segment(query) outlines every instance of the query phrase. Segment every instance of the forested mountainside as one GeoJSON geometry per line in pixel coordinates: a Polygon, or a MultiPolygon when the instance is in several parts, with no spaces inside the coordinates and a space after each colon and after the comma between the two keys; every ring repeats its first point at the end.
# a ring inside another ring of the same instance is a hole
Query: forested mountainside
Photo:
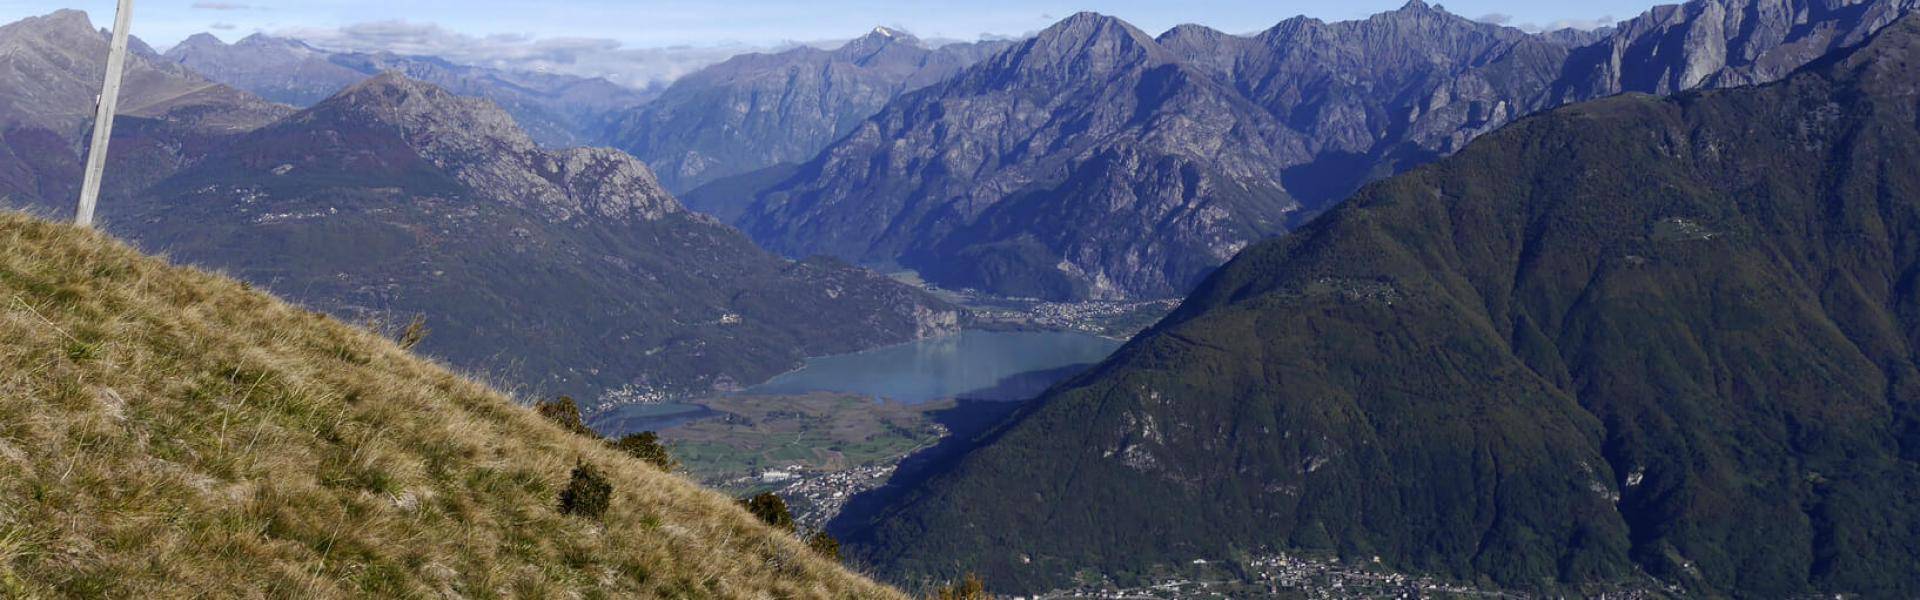
{"type": "Polygon", "coordinates": [[[1858,50],[1837,53],[1775,84],[1656,97],[1632,94],[1566,107],[1516,122],[1436,164],[1372,185],[1291,235],[1250,248],[1200,286],[1178,311],[1087,374],[1055,388],[983,440],[984,445],[870,520],[837,523],[856,554],[899,581],[976,569],[1008,592],[1057,588],[1086,570],[1126,580],[1195,558],[1266,549],[1329,553],[1386,567],[1550,591],[1650,574],[1700,595],[1750,597],[1844,594],[1903,598],[1920,593],[1920,504],[1920,289],[1920,48],[1920,17],[1905,17],[1858,50]]]}

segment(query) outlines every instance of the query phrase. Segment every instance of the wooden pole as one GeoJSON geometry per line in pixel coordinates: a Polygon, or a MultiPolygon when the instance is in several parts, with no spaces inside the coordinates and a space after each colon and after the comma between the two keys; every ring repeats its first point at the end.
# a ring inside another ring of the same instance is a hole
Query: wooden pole
{"type": "Polygon", "coordinates": [[[127,52],[132,5],[132,0],[119,0],[114,24],[102,93],[99,98],[76,217],[76,225],[91,228],[108,154],[108,148],[118,101],[124,65],[127,52]]]}

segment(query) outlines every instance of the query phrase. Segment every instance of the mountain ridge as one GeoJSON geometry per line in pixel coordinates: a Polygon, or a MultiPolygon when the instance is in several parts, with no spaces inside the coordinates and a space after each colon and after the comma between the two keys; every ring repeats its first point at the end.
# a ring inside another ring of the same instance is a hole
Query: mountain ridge
{"type": "MultiPolygon", "coordinates": [[[[975,107],[974,91],[1004,76],[991,61],[975,65],[946,84],[901,97],[862,128],[779,178],[756,172],[692,194],[723,212],[764,246],[795,256],[823,253],[865,264],[911,267],[936,285],[1059,300],[1178,296],[1231,253],[1220,249],[1248,244],[1306,222],[1365,183],[1450,155],[1478,136],[1545,108],[1631,90],[1655,93],[1769,80],[1857,40],[1916,7],[1911,0],[1869,0],[1828,10],[1820,0],[1695,0],[1676,9],[1660,8],[1603,32],[1535,34],[1461,17],[1418,2],[1364,19],[1331,23],[1304,17],[1288,19],[1258,34],[1237,37],[1194,26],[1177,27],[1150,41],[1131,27],[1106,58],[1130,57],[1154,65],[1170,52],[1174,63],[1203,73],[1235,93],[1219,105],[1250,103],[1268,114],[1237,118],[1265,148],[1254,178],[1233,183],[1266,209],[1227,212],[1205,230],[1138,228],[1088,244],[1071,240],[1086,226],[1063,215],[1026,211],[1004,220],[1039,223],[1018,228],[977,222],[983,207],[1020,193],[1059,204],[1075,204],[1075,188],[1045,189],[1060,178],[1057,168],[1109,132],[1092,128],[994,157],[1017,175],[1001,182],[988,174],[965,172],[985,182],[971,198],[940,187],[930,167],[900,168],[894,163],[939,164],[942,148],[965,148],[956,157],[999,151],[1026,134],[1022,99],[1009,98],[993,111],[975,107]],[[969,122],[948,122],[944,143],[893,128],[888,119],[965,105],[979,113],[969,122]],[[1642,75],[1610,74],[1609,69],[1656,73],[1695,71],[1678,86],[1641,85],[1642,75]],[[1166,236],[1209,238],[1205,243],[1156,255],[1166,236]],[[901,213],[901,206],[935,207],[929,224],[916,208],[901,213]],[[938,241],[886,241],[885,236],[938,241]]],[[[1037,90],[1077,89],[1112,84],[1087,75],[1102,67],[1089,61],[1080,68],[1037,69],[1027,80],[1037,90]]],[[[1235,144],[1216,131],[1192,130],[1185,135],[1156,138],[1146,149],[1149,154],[1235,144]]],[[[1114,182],[1104,194],[1125,198],[1147,190],[1171,190],[1162,173],[1149,169],[1114,182]]],[[[1081,14],[1050,28],[1049,39],[1089,20],[1081,14]]],[[[1046,106],[1049,112],[1097,112],[1099,106],[1046,106]]]]}
{"type": "Polygon", "coordinates": [[[899,581],[977,570],[1002,590],[1025,593],[1064,586],[1085,569],[1130,582],[1192,560],[1253,551],[1303,551],[1550,594],[1648,573],[1691,594],[1772,597],[1822,593],[1904,598],[1915,591],[1912,487],[1920,478],[1920,346],[1909,274],[1920,264],[1920,180],[1905,166],[1920,158],[1920,17],[1905,16],[1862,47],[1809,65],[1780,82],[1672,96],[1621,95],[1528,116],[1440,162],[1376,183],[1289,236],[1251,247],[1201,285],[1176,312],[1086,374],[1052,389],[927,483],[912,484],[869,520],[835,523],[855,553],[899,581]]]}
{"type": "Polygon", "coordinates": [[[102,208],[110,230],[194,264],[212,266],[346,318],[396,321],[422,314],[437,332],[421,349],[460,366],[540,391],[578,396],[590,407],[737,389],[796,367],[804,356],[842,353],[950,332],[962,319],[958,308],[877,274],[828,261],[788,261],[761,251],[738,232],[681,206],[639,161],[609,149],[542,150],[504,111],[485,100],[462,97],[391,72],[359,84],[284,120],[239,137],[191,168],[148,189],[134,201],[102,208]]]}
{"type": "Polygon", "coordinates": [[[657,167],[669,189],[684,192],[714,180],[780,164],[805,160],[902,93],[934,84],[1007,45],[1003,42],[962,43],[931,47],[909,34],[881,27],[834,50],[802,47],[772,54],[748,53],[700,70],[674,82],[653,101],[611,118],[603,142],[627,151],[657,167]]]}

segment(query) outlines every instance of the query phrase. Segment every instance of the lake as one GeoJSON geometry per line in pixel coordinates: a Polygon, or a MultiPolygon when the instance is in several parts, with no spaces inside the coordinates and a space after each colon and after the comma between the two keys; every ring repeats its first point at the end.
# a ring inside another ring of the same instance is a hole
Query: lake
{"type": "MultiPolygon", "coordinates": [[[[842,392],[915,403],[948,398],[1005,401],[1026,400],[1109,356],[1122,342],[1085,334],[1061,332],[969,332],[850,354],[809,359],[802,368],[741,392],[746,394],[785,395],[815,392],[842,392]]],[[[593,419],[592,425],[604,434],[615,435],[633,431],[662,430],[716,414],[708,408],[691,404],[623,405],[593,419]]]]}
{"type": "Polygon", "coordinates": [[[1109,356],[1122,342],[1085,334],[1061,332],[970,332],[850,354],[809,359],[802,368],[748,389],[745,393],[775,395],[825,391],[860,394],[912,403],[948,398],[991,400],[1027,400],[1059,381],[1109,356]]]}

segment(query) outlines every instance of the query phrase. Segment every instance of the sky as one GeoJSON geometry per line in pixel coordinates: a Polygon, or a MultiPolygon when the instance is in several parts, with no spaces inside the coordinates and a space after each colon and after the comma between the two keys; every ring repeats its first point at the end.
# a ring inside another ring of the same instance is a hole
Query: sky
{"type": "MultiPolygon", "coordinates": [[[[879,25],[904,30],[928,40],[970,40],[1032,33],[1078,11],[1090,10],[1120,17],[1153,34],[1183,23],[1196,23],[1233,33],[1251,33],[1300,14],[1331,21],[1354,19],[1400,7],[1401,0],[560,0],[136,0],[134,34],[162,50],[194,33],[209,32],[229,42],[256,32],[299,38],[335,50],[387,50],[438,55],[465,62],[605,76],[634,86],[663,81],[737,53],[851,39],[879,25]]],[[[1458,0],[1438,3],[1454,14],[1529,29],[1597,26],[1632,17],[1651,7],[1656,0],[1458,0]]],[[[110,24],[114,0],[0,0],[0,23],[71,7],[87,11],[97,26],[110,24]]]]}

